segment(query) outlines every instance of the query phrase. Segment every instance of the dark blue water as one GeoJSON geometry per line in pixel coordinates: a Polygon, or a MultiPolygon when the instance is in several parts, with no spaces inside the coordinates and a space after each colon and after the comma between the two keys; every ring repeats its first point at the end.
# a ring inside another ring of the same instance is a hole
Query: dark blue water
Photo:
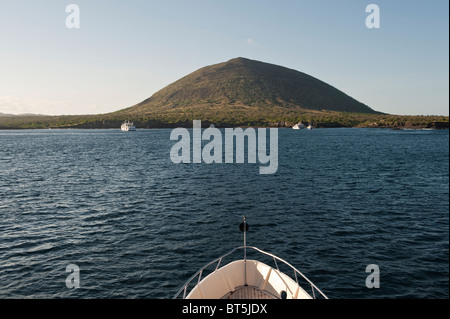
{"type": "Polygon", "coordinates": [[[331,298],[449,298],[449,131],[401,131],[370,129],[318,129],[314,131],[279,129],[279,169],[275,175],[259,175],[259,164],[172,164],[169,153],[174,142],[169,139],[171,130],[141,130],[125,133],[115,130],[40,130],[0,132],[0,298],[171,298],[182,284],[202,265],[242,244],[242,234],[238,229],[242,216],[247,215],[249,225],[248,244],[278,255],[300,270],[331,298]],[[69,263],[80,267],[80,289],[68,289],[65,283],[69,263]],[[380,267],[380,288],[368,289],[365,283],[369,263],[380,267]]]}

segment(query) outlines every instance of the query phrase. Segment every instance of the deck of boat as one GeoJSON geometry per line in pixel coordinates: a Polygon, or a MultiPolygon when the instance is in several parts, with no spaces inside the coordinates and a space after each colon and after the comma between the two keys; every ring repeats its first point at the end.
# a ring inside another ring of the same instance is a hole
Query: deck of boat
{"type": "Polygon", "coordinates": [[[220,299],[280,299],[275,296],[271,294],[266,291],[260,290],[259,288],[252,286],[241,286],[236,288],[233,292],[228,293],[220,299]]]}

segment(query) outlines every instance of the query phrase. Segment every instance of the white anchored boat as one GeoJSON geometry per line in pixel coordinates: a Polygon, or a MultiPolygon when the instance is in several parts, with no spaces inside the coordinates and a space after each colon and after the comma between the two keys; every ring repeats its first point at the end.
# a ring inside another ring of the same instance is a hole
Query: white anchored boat
{"type": "Polygon", "coordinates": [[[303,274],[287,262],[276,256],[251,246],[246,246],[246,233],[248,229],[245,216],[242,224],[240,224],[240,228],[244,233],[244,246],[238,247],[226,254],[210,262],[198,270],[178,291],[173,298],[194,299],[316,299],[316,297],[328,299],[326,295],[322,292],[303,274]],[[247,259],[247,250],[251,249],[273,260],[275,267],[272,267],[260,261],[247,259]],[[231,262],[220,268],[220,266],[224,258],[239,250],[244,250],[244,259],[231,262]],[[281,272],[279,267],[279,263],[289,270],[293,272],[293,277],[281,272]],[[216,269],[204,278],[201,277],[208,267],[213,267],[214,264],[216,269]],[[196,285],[189,291],[189,286],[196,285]]]}
{"type": "Polygon", "coordinates": [[[136,131],[136,128],[133,122],[125,121],[126,122],[122,123],[121,128],[122,131],[136,131]]]}
{"type": "Polygon", "coordinates": [[[295,124],[292,128],[296,130],[302,129],[305,128],[304,124],[302,122],[298,122],[300,123],[295,124]]]}

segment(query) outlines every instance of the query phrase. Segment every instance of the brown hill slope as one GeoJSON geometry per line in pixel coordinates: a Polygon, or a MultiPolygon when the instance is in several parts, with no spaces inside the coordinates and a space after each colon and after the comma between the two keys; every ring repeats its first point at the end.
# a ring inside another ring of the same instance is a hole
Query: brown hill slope
{"type": "Polygon", "coordinates": [[[374,110],[328,84],[304,73],[284,67],[243,58],[236,58],[226,62],[204,67],[167,86],[139,104],[119,112],[135,116],[166,113],[195,113],[199,117],[221,113],[250,114],[262,117],[283,113],[283,109],[288,113],[295,111],[315,112],[328,111],[365,113],[370,114],[378,114],[374,110]]]}

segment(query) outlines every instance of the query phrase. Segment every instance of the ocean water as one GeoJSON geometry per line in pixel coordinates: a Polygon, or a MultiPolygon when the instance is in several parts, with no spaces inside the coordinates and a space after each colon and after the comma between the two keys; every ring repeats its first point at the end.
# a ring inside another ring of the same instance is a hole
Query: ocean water
{"type": "Polygon", "coordinates": [[[301,271],[330,298],[342,299],[419,298],[449,298],[449,131],[400,131],[377,129],[353,129],[279,130],[279,166],[276,175],[259,175],[259,164],[173,164],[170,159],[170,150],[175,142],[170,140],[170,130],[158,129],[124,133],[117,130],[42,130],[0,131],[0,298],[171,298],[190,276],[206,263],[242,244],[243,237],[238,228],[244,214],[250,226],[246,243],[279,256],[301,271]],[[380,270],[380,288],[366,288],[366,266],[376,264],[380,270]],[[73,264],[79,267],[80,289],[68,289],[66,267],[73,264]]]}

